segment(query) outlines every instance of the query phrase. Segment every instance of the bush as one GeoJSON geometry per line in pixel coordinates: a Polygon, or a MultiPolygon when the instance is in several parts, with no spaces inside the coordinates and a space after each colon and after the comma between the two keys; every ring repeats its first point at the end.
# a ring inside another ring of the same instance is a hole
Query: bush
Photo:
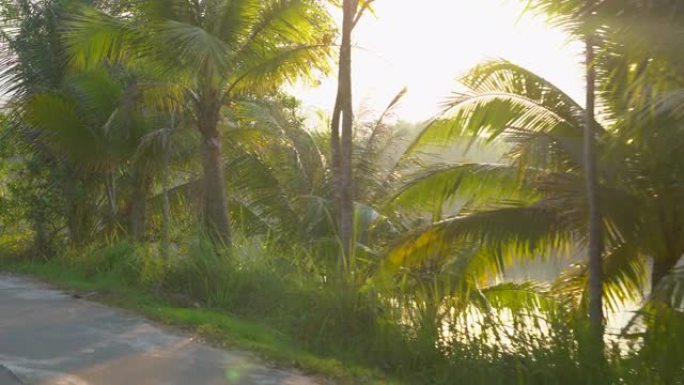
{"type": "MultiPolygon", "coordinates": [[[[326,262],[319,262],[303,249],[282,250],[265,240],[238,240],[234,256],[220,252],[198,236],[184,241],[166,261],[160,258],[154,245],[141,246],[128,242],[115,242],[68,250],[50,261],[93,280],[112,280],[151,291],[183,307],[201,306],[256,322],[280,333],[294,348],[337,359],[345,364],[378,369],[409,383],[423,384],[504,385],[589,384],[596,380],[591,378],[593,362],[583,357],[581,346],[583,325],[572,309],[557,305],[535,311],[523,308],[509,311],[506,315],[491,313],[475,317],[468,311],[435,317],[428,309],[414,306],[429,297],[403,289],[399,291],[382,289],[369,283],[362,286],[356,283],[366,281],[358,271],[353,279],[338,276],[326,262]]],[[[662,309],[645,317],[640,333],[630,339],[620,337],[607,353],[608,367],[603,370],[601,384],[649,385],[684,384],[681,340],[684,318],[680,312],[662,309]]],[[[443,293],[434,297],[447,301],[449,296],[443,293]]]]}

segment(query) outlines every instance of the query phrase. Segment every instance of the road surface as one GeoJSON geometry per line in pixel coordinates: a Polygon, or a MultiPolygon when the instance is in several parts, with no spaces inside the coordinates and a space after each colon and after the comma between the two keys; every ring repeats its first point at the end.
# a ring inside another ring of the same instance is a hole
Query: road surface
{"type": "Polygon", "coordinates": [[[245,352],[222,350],[201,344],[190,337],[159,328],[139,316],[81,299],[75,299],[70,295],[29,279],[0,273],[0,385],[257,385],[316,385],[316,381],[292,371],[272,368],[245,352]]]}

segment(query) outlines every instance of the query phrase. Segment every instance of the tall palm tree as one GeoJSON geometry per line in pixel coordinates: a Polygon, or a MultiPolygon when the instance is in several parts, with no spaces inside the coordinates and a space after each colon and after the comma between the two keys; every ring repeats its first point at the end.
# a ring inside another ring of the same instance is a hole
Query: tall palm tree
{"type": "Polygon", "coordinates": [[[116,18],[87,8],[70,23],[68,41],[73,63],[81,67],[104,61],[125,61],[145,64],[166,76],[170,85],[169,89],[181,94],[191,103],[196,128],[202,137],[203,177],[203,220],[205,232],[216,241],[230,246],[230,229],[220,128],[224,106],[229,106],[240,95],[274,91],[285,81],[293,81],[300,77],[311,77],[318,70],[328,70],[328,46],[331,38],[329,17],[319,2],[312,0],[226,0],[218,1],[152,0],[143,3],[126,17],[116,18]]]}
{"type": "Polygon", "coordinates": [[[343,0],[341,4],[343,12],[341,45],[340,46],[338,80],[338,89],[331,122],[331,147],[333,170],[335,176],[337,199],[336,210],[338,221],[338,228],[342,251],[342,265],[345,270],[353,251],[354,237],[354,182],[352,161],[353,143],[353,127],[354,123],[352,89],[352,33],[361,16],[370,8],[374,0],[343,0]]]}
{"type": "MultiPolygon", "coordinates": [[[[321,150],[329,145],[329,139],[308,129],[289,98],[280,96],[276,98],[240,100],[231,111],[231,128],[225,131],[227,153],[226,160],[226,178],[232,181],[229,187],[229,208],[244,232],[251,234],[267,234],[274,239],[290,244],[295,240],[300,244],[314,248],[321,256],[331,254],[335,244],[335,256],[339,257],[339,242],[334,241],[336,236],[334,210],[336,197],[335,184],[330,177],[332,163],[328,152],[321,150]]],[[[396,152],[404,149],[405,137],[384,123],[384,117],[388,116],[403,94],[402,91],[379,117],[355,128],[353,163],[357,201],[355,202],[357,239],[356,244],[360,249],[373,253],[379,253],[380,247],[385,244],[390,232],[393,238],[399,232],[392,219],[381,212],[381,205],[391,188],[391,182],[401,165],[396,152]]],[[[196,185],[197,181],[191,181],[187,186],[196,185]]]]}
{"type": "MultiPolygon", "coordinates": [[[[389,265],[408,267],[421,264],[427,258],[450,259],[450,251],[462,244],[477,243],[480,247],[479,258],[488,259],[495,272],[499,272],[514,258],[546,256],[587,243],[587,198],[581,182],[583,178],[583,108],[547,81],[511,63],[496,61],[477,66],[463,80],[471,91],[457,96],[449,104],[444,116],[425,129],[414,145],[416,149],[435,143],[450,143],[465,136],[487,141],[505,140],[511,149],[500,164],[454,164],[430,168],[412,176],[396,193],[391,204],[430,210],[432,204],[445,205],[447,218],[416,232],[394,246],[388,257],[389,265]],[[454,200],[465,202],[462,211],[450,215],[448,209],[454,200]]],[[[671,115],[651,116],[650,126],[658,127],[657,134],[637,141],[628,126],[633,122],[627,113],[626,119],[613,122],[608,130],[593,122],[602,156],[600,160],[598,194],[603,210],[604,241],[607,247],[603,260],[605,295],[608,306],[617,306],[624,300],[641,301],[641,293],[647,290],[643,261],[651,258],[654,266],[650,287],[654,289],[673,268],[684,251],[681,240],[684,226],[678,219],[683,213],[676,186],[681,186],[684,176],[677,165],[680,161],[681,129],[671,115]]],[[[556,287],[586,303],[587,267],[582,263],[561,276],[556,287]]]]}
{"type": "Polygon", "coordinates": [[[596,94],[595,46],[598,42],[597,38],[597,29],[601,26],[596,13],[599,2],[593,1],[557,0],[529,0],[530,6],[543,12],[554,19],[554,21],[585,41],[586,96],[584,114],[584,147],[585,182],[588,206],[588,250],[589,282],[589,301],[588,306],[589,318],[595,339],[601,346],[602,352],[604,321],[602,297],[602,255],[603,251],[601,222],[602,218],[597,189],[598,184],[596,173],[597,164],[594,149],[595,134],[594,130],[596,94]]]}
{"type": "Polygon", "coordinates": [[[585,38],[586,93],[584,128],[583,136],[584,140],[583,148],[585,172],[585,180],[588,208],[588,270],[589,276],[588,293],[589,299],[588,303],[589,317],[595,340],[598,344],[598,351],[603,352],[604,317],[603,310],[603,279],[602,256],[603,252],[602,217],[598,194],[597,162],[595,152],[595,141],[596,135],[594,131],[596,95],[596,76],[594,46],[595,42],[593,31],[587,31],[585,38]]]}
{"type": "Polygon", "coordinates": [[[353,20],[357,11],[358,1],[354,0],[343,0],[342,5],[343,10],[342,37],[339,59],[338,90],[332,117],[331,140],[331,148],[334,178],[336,183],[338,228],[342,251],[341,267],[345,268],[351,255],[353,236],[353,198],[352,194],[353,188],[352,184],[353,178],[351,167],[351,148],[353,117],[353,112],[351,67],[352,63],[351,41],[353,26],[353,20]]]}
{"type": "MultiPolygon", "coordinates": [[[[598,70],[600,75],[600,85],[598,89],[605,118],[622,121],[618,128],[633,142],[641,143],[640,150],[656,145],[652,137],[663,135],[662,130],[677,131],[676,120],[681,117],[684,83],[684,68],[681,64],[681,39],[676,38],[684,31],[684,15],[679,2],[675,0],[626,2],[618,0],[592,2],[571,0],[553,1],[535,0],[529,2],[535,9],[553,15],[560,24],[571,29],[574,33],[586,31],[602,40],[592,70],[598,70]],[[600,34],[594,30],[600,26],[600,34]]],[[[676,261],[677,255],[666,258],[656,258],[652,271],[652,283],[657,284],[672,267],[672,260],[676,261]]],[[[680,248],[675,246],[670,248],[672,254],[676,254],[680,248]]],[[[654,159],[661,159],[660,154],[653,153],[654,159]]],[[[663,195],[657,195],[660,201],[663,195]]],[[[666,133],[667,138],[674,138],[666,133]]]]}

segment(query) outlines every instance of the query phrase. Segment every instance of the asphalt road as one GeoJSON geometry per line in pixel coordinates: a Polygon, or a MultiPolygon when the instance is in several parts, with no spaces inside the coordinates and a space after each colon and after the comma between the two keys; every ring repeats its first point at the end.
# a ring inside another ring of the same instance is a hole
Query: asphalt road
{"type": "Polygon", "coordinates": [[[216,349],[198,342],[191,337],[160,328],[134,314],[81,299],[26,278],[0,274],[0,385],[213,385],[316,385],[316,381],[293,371],[272,368],[245,352],[216,349]]]}

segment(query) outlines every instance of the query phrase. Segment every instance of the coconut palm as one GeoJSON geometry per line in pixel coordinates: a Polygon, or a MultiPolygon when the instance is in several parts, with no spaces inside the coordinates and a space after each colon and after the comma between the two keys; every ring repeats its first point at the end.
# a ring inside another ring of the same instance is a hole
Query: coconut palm
{"type": "MultiPolygon", "coordinates": [[[[61,49],[56,32],[59,27],[60,4],[38,4],[24,0],[3,3],[2,12],[2,25],[0,31],[0,45],[1,55],[0,64],[3,69],[0,73],[0,91],[14,96],[14,101],[35,92],[56,86],[60,83],[63,75],[63,67],[57,58],[61,49]]],[[[36,171],[28,173],[25,181],[48,187],[48,191],[39,193],[46,196],[49,190],[60,190],[60,187],[75,186],[79,185],[73,180],[69,183],[59,183],[68,172],[59,167],[47,149],[35,140],[36,133],[22,124],[19,115],[11,111],[11,102],[6,105],[7,117],[4,121],[4,137],[6,143],[13,137],[16,148],[24,150],[26,164],[34,166],[29,168],[36,171]],[[45,184],[38,181],[40,174],[49,176],[50,183],[45,184]]],[[[43,244],[46,237],[38,234],[45,234],[45,204],[36,205],[34,212],[31,216],[37,219],[34,226],[36,230],[36,250],[45,250],[47,246],[43,244]]],[[[75,216],[70,215],[69,229],[75,229],[75,216]]],[[[73,195],[65,193],[67,203],[73,195]]],[[[74,212],[67,207],[67,210],[57,209],[56,211],[74,212]]],[[[52,206],[59,206],[58,201],[51,201],[52,206]]],[[[65,206],[73,206],[69,202],[65,206]]],[[[68,189],[61,188],[64,192],[68,189]]]]}
{"type": "MultiPolygon", "coordinates": [[[[413,234],[393,248],[388,257],[389,266],[406,267],[419,266],[432,259],[450,260],[452,251],[460,245],[478,244],[478,257],[486,260],[491,272],[500,273],[513,258],[549,256],[561,250],[586,245],[586,223],[587,201],[582,190],[582,108],[550,83],[519,67],[505,61],[495,61],[476,67],[462,80],[471,91],[455,97],[448,105],[445,115],[428,127],[416,141],[415,148],[432,143],[452,143],[463,136],[475,137],[485,141],[506,140],[511,149],[500,164],[459,164],[436,167],[421,172],[399,189],[392,203],[396,205],[410,204],[424,209],[434,202],[441,206],[458,198],[466,202],[455,214],[413,234]]],[[[681,141],[677,123],[660,118],[651,122],[654,127],[664,127],[647,142],[638,142],[623,134],[630,131],[620,127],[630,122],[617,122],[608,130],[597,124],[601,170],[599,174],[599,197],[604,208],[603,230],[607,251],[603,258],[608,304],[617,306],[625,299],[639,299],[646,283],[643,259],[651,259],[654,265],[651,286],[655,287],[674,266],[684,251],[680,241],[684,226],[677,220],[681,211],[677,189],[684,177],[676,164],[681,141]]],[[[585,264],[579,264],[561,277],[557,286],[575,294],[583,302],[587,281],[585,264]]]]}
{"type": "Polygon", "coordinates": [[[3,90],[13,96],[8,106],[13,118],[13,127],[44,161],[42,166],[51,172],[63,192],[66,207],[61,210],[66,219],[72,241],[78,244],[82,241],[93,217],[84,207],[90,206],[88,195],[95,196],[102,175],[106,175],[109,221],[112,225],[118,213],[116,184],[121,184],[127,199],[128,227],[138,240],[144,233],[145,205],[150,176],[139,167],[130,167],[131,174],[122,173],[123,178],[118,178],[131,151],[144,128],[136,85],[140,83],[139,76],[118,67],[101,67],[86,73],[73,73],[66,67],[67,59],[61,33],[66,17],[78,6],[88,2],[76,0],[35,2],[19,0],[4,4],[3,26],[4,50],[2,58],[5,68],[1,74],[3,90]],[[53,119],[48,114],[62,112],[53,119]]]}
{"type": "Polygon", "coordinates": [[[71,164],[75,172],[103,181],[107,200],[107,220],[110,226],[115,226],[119,212],[118,202],[119,182],[128,180],[127,186],[131,186],[128,203],[129,228],[134,238],[141,239],[144,234],[147,192],[150,186],[150,174],[142,167],[125,168],[136,148],[149,126],[133,91],[136,83],[115,78],[106,69],[66,76],[62,88],[35,93],[29,96],[18,106],[23,123],[37,132],[37,139],[45,144],[53,156],[61,162],[71,164]]]}
{"type": "MultiPolygon", "coordinates": [[[[229,128],[225,130],[226,160],[226,178],[232,181],[228,186],[230,211],[241,230],[248,235],[266,234],[275,239],[291,244],[295,240],[300,244],[312,247],[322,255],[338,255],[339,245],[333,211],[335,191],[332,175],[330,154],[322,149],[329,148],[329,140],[319,132],[307,128],[298,113],[296,100],[288,97],[280,96],[266,99],[243,99],[235,104],[229,115],[229,128]]],[[[402,91],[379,117],[358,125],[354,142],[353,160],[357,201],[354,202],[357,220],[355,225],[358,236],[355,242],[355,249],[377,256],[380,249],[392,237],[396,237],[403,227],[395,222],[396,216],[382,214],[381,206],[399,169],[403,166],[397,153],[406,148],[406,140],[402,133],[394,132],[385,121],[404,93],[402,91]]],[[[194,180],[172,189],[172,195],[182,193],[191,199],[198,182],[194,180]]]]}
{"type": "Polygon", "coordinates": [[[336,180],[337,206],[337,217],[342,253],[341,266],[346,268],[347,262],[351,255],[353,232],[353,177],[351,162],[352,154],[352,142],[353,112],[351,68],[352,59],[351,42],[354,21],[358,8],[359,1],[353,0],[344,0],[341,5],[343,10],[342,37],[339,59],[338,84],[338,90],[331,123],[331,150],[333,166],[333,171],[336,180]]]}
{"type": "Polygon", "coordinates": [[[590,323],[598,345],[603,346],[604,319],[602,297],[603,299],[602,286],[603,274],[601,261],[604,250],[602,230],[602,215],[598,195],[597,164],[595,152],[595,134],[596,80],[595,51],[598,44],[597,31],[601,26],[596,10],[600,2],[594,1],[550,0],[530,0],[529,6],[539,9],[575,35],[583,40],[585,44],[585,55],[586,96],[584,114],[583,154],[584,158],[584,171],[588,208],[588,243],[589,293],[588,310],[590,323]]]}
{"type": "Polygon", "coordinates": [[[318,2],[310,0],[259,1],[255,0],[219,1],[154,0],[145,2],[127,16],[118,18],[90,9],[85,9],[69,26],[69,47],[72,63],[78,66],[86,66],[106,60],[144,63],[166,75],[171,89],[185,97],[191,103],[195,126],[202,136],[203,177],[203,220],[207,233],[217,241],[230,245],[230,229],[226,194],[220,125],[224,106],[229,106],[241,95],[276,90],[284,81],[293,81],[300,77],[311,77],[316,71],[328,69],[327,54],[331,35],[328,15],[318,2]]]}

